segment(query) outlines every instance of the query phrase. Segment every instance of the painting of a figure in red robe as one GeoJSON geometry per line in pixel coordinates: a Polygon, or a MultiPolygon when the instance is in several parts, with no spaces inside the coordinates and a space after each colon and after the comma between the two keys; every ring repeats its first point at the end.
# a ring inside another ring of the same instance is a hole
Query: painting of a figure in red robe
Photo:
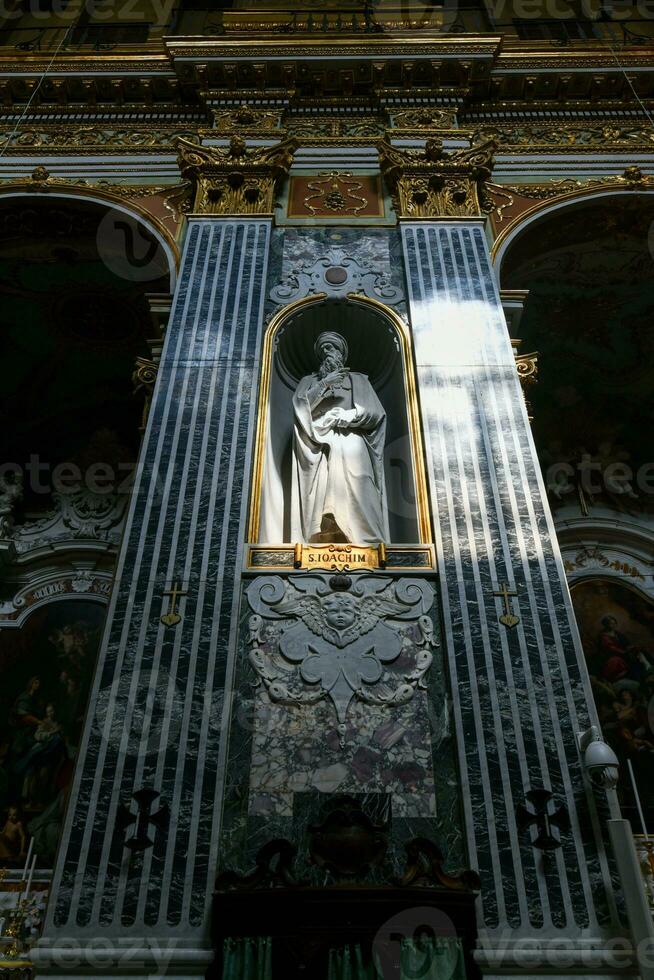
{"type": "Polygon", "coordinates": [[[30,838],[34,836],[34,850],[38,854],[40,868],[53,862],[80,738],[105,610],[98,603],[70,600],[35,610],[19,630],[0,630],[0,865],[19,866],[24,862],[30,838]]]}
{"type": "Polygon", "coordinates": [[[654,604],[633,588],[604,580],[593,580],[573,586],[573,600],[598,712],[604,736],[617,753],[622,765],[619,789],[627,806],[633,804],[626,761],[630,760],[635,774],[639,794],[650,821],[654,815],[654,604]]]}

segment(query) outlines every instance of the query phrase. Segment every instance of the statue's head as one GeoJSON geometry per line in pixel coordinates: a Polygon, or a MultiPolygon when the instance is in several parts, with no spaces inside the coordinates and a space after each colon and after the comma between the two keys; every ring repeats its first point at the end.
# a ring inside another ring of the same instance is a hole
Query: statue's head
{"type": "Polygon", "coordinates": [[[346,341],[340,334],[330,331],[325,331],[320,334],[317,339],[314,346],[314,351],[318,360],[322,364],[324,361],[329,360],[334,362],[338,361],[341,365],[345,364],[348,354],[348,346],[346,341]]]}
{"type": "Polygon", "coordinates": [[[330,626],[338,631],[342,631],[352,626],[355,622],[359,611],[356,597],[349,594],[341,593],[337,593],[328,596],[323,600],[322,605],[325,622],[330,626]]]}

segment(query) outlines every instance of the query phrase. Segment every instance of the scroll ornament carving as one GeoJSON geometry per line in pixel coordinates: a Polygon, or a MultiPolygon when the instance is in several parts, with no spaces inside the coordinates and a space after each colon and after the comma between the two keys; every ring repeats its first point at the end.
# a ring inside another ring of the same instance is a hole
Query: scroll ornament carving
{"type": "Polygon", "coordinates": [[[229,111],[221,111],[214,113],[214,128],[220,132],[241,131],[247,130],[255,132],[263,130],[271,131],[278,130],[280,126],[280,111],[274,112],[256,110],[244,104],[237,109],[229,111]]]}
{"type": "Polygon", "coordinates": [[[395,112],[392,118],[394,129],[419,130],[449,129],[454,127],[456,120],[456,111],[442,109],[431,106],[423,107],[395,112]]]}
{"type": "Polygon", "coordinates": [[[428,614],[434,599],[433,589],[421,580],[363,576],[353,579],[347,576],[308,575],[291,580],[268,576],[255,579],[247,589],[247,598],[252,612],[248,624],[248,659],[257,679],[256,684],[264,687],[273,702],[291,705],[310,705],[328,698],[332,703],[336,716],[341,748],[344,744],[348,709],[354,699],[369,705],[391,707],[409,702],[418,690],[427,688],[425,678],[433,659],[432,648],[437,645],[432,620],[428,614]],[[411,659],[411,665],[400,674],[386,669],[402,655],[411,659]]]}
{"type": "Polygon", "coordinates": [[[492,140],[468,149],[446,152],[440,139],[428,139],[423,150],[399,149],[385,140],[379,146],[381,170],[391,189],[394,207],[399,217],[410,218],[426,218],[480,216],[484,210],[482,206],[483,185],[490,178],[496,145],[492,140]]]}
{"type": "Polygon", "coordinates": [[[323,293],[336,298],[342,298],[351,293],[360,293],[389,305],[396,305],[404,300],[404,292],[393,284],[389,274],[365,261],[361,262],[351,256],[342,248],[332,247],[322,256],[312,262],[299,262],[293,266],[281,282],[271,290],[270,297],[275,303],[284,304],[301,299],[309,295],[323,293]]]}
{"type": "Polygon", "coordinates": [[[18,554],[24,554],[43,545],[55,546],[56,542],[78,538],[90,538],[117,544],[120,540],[129,495],[125,492],[116,494],[95,494],[85,488],[71,493],[53,493],[55,508],[42,518],[36,521],[29,522],[14,530],[13,538],[18,554]]]}
{"type": "Polygon", "coordinates": [[[287,139],[270,147],[249,149],[241,136],[233,135],[228,148],[202,146],[181,138],[177,140],[179,166],[184,178],[191,181],[195,189],[194,212],[221,215],[259,215],[272,214],[275,194],[283,178],[288,174],[297,144],[294,139],[287,139]]]}

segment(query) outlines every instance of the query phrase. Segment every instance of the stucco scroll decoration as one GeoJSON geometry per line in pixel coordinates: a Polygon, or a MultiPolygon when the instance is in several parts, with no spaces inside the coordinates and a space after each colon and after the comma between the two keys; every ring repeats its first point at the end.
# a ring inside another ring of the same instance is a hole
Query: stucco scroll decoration
{"type": "Polygon", "coordinates": [[[345,249],[338,247],[333,247],[328,249],[324,255],[311,262],[299,262],[292,267],[281,282],[270,291],[270,297],[275,303],[286,304],[320,292],[334,298],[342,298],[351,293],[360,293],[389,305],[396,305],[404,301],[404,294],[401,288],[393,284],[389,274],[365,261],[361,262],[349,255],[345,249]]]}
{"type": "Polygon", "coordinates": [[[119,544],[129,496],[125,484],[124,491],[117,494],[93,493],[85,488],[67,493],[54,493],[54,508],[38,520],[27,522],[14,530],[13,538],[18,554],[24,554],[45,545],[55,549],[57,543],[79,538],[89,538],[119,544]]]}
{"type": "Polygon", "coordinates": [[[426,676],[433,659],[432,648],[437,645],[429,612],[435,597],[430,585],[422,580],[367,576],[352,578],[345,576],[311,575],[288,579],[268,575],[253,580],[246,592],[251,612],[248,623],[248,659],[256,677],[255,685],[264,687],[272,701],[290,705],[308,705],[329,698],[335,710],[341,747],[345,745],[346,717],[353,698],[370,705],[393,707],[410,701],[418,690],[426,688],[426,676]],[[401,659],[402,671],[388,672],[388,666],[401,659]]]}

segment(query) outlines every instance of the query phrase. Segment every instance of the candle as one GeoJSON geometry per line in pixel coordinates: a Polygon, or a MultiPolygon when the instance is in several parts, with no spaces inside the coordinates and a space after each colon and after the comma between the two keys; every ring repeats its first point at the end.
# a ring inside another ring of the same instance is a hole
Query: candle
{"type": "Polygon", "coordinates": [[[30,840],[29,847],[21,879],[21,882],[25,881],[27,876],[28,868],[32,855],[33,848],[34,844],[34,840],[33,836],[30,840]]]}
{"type": "Polygon", "coordinates": [[[37,856],[38,855],[34,854],[25,892],[23,896],[22,900],[27,901],[31,887],[34,872],[36,864],[37,856]]]}

